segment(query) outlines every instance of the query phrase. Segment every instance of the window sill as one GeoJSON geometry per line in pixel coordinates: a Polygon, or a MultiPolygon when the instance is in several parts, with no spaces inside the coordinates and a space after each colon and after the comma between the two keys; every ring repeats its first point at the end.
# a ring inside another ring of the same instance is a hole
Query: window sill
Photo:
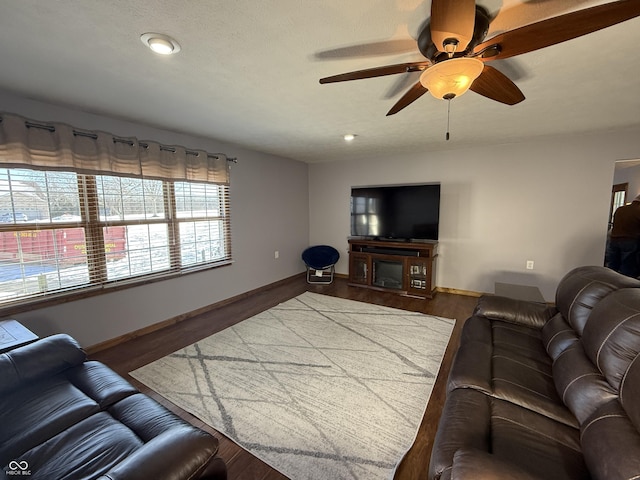
{"type": "Polygon", "coordinates": [[[120,280],[116,282],[75,288],[57,293],[26,299],[9,302],[4,305],[0,306],[0,318],[5,318],[17,314],[44,308],[55,306],[61,304],[114,292],[126,289],[181,277],[187,275],[214,269],[231,265],[234,260],[225,260],[210,264],[193,267],[175,272],[169,272],[161,274],[152,274],[130,279],[126,281],[120,280]]]}

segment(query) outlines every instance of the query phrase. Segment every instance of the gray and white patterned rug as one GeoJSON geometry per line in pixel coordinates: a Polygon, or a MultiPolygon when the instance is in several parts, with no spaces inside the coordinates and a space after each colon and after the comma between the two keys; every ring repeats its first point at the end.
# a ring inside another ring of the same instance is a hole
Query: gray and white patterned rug
{"type": "Polygon", "coordinates": [[[453,320],[306,292],[299,296],[137,370],[130,374],[177,405],[198,417],[293,480],[355,479],[370,480],[391,478],[398,463],[413,443],[454,325],[453,320]]]}

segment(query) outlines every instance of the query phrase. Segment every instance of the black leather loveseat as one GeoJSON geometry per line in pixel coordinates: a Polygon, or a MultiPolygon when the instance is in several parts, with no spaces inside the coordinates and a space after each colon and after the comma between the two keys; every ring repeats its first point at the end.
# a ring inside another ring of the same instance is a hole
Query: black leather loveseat
{"type": "Polygon", "coordinates": [[[558,285],[555,307],[494,296],[480,298],[473,316],[466,321],[462,331],[460,344],[450,372],[447,397],[436,436],[429,471],[430,480],[466,479],[571,480],[581,479],[622,480],[640,477],[640,282],[602,267],[581,267],[568,273],[558,285]]]}
{"type": "Polygon", "coordinates": [[[99,362],[87,361],[85,353],[73,339],[66,335],[54,335],[0,355],[0,478],[24,478],[50,480],[73,480],[90,479],[113,480],[136,479],[226,479],[225,463],[215,457],[219,443],[214,437],[184,421],[150,398],[142,394],[120,376],[99,362]]]}

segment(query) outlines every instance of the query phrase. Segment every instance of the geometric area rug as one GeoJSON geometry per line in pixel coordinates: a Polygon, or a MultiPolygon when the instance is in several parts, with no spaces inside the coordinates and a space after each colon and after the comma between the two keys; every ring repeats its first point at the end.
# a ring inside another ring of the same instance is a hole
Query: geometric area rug
{"type": "Polygon", "coordinates": [[[292,480],[349,479],[364,480],[391,479],[400,461],[414,441],[455,322],[449,319],[307,292],[132,372],[132,376],[177,405],[199,418],[292,480]]]}

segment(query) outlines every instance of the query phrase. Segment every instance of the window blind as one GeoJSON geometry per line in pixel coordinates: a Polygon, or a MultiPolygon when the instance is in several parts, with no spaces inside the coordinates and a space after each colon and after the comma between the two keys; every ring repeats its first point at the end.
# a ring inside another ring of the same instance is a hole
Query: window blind
{"type": "MultiPolygon", "coordinates": [[[[0,139],[0,239],[0,304],[28,301],[32,298],[144,281],[150,277],[163,276],[227,264],[231,261],[231,233],[228,165],[224,156],[224,169],[219,163],[219,158],[205,164],[197,159],[210,154],[179,147],[166,147],[154,142],[138,142],[138,169],[133,167],[134,161],[126,141],[110,142],[124,145],[116,160],[104,161],[99,145],[95,147],[91,158],[88,147],[81,149],[87,155],[72,154],[74,165],[52,162],[48,153],[64,150],[59,143],[57,148],[45,124],[38,124],[38,133],[29,138],[30,145],[12,144],[6,135],[0,139]],[[141,171],[152,172],[148,177],[141,171]]],[[[96,143],[96,137],[79,135],[74,129],[70,134],[96,143]]],[[[1,131],[6,132],[6,118],[3,114],[1,131]]],[[[64,131],[56,124],[56,132],[60,134],[64,131]]]]}

